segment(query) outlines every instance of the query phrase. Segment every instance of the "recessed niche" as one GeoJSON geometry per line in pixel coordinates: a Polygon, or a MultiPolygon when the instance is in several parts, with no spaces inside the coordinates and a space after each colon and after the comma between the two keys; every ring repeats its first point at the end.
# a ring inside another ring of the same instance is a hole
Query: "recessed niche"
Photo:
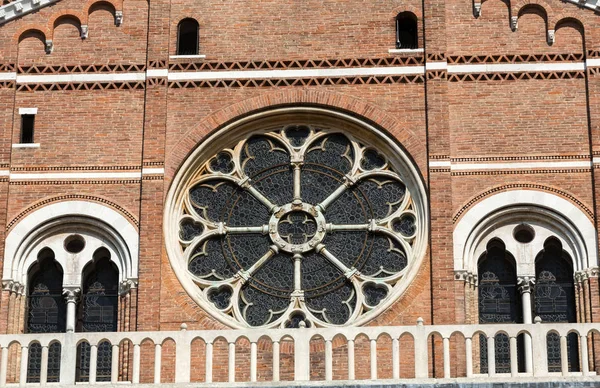
{"type": "Polygon", "coordinates": [[[524,224],[520,224],[515,227],[513,231],[513,237],[519,242],[525,244],[530,242],[534,239],[535,235],[534,229],[530,225],[524,224]]]}
{"type": "Polygon", "coordinates": [[[85,245],[85,241],[82,236],[78,235],[71,235],[66,238],[64,242],[64,249],[70,253],[75,254],[80,252],[84,249],[85,245]]]}

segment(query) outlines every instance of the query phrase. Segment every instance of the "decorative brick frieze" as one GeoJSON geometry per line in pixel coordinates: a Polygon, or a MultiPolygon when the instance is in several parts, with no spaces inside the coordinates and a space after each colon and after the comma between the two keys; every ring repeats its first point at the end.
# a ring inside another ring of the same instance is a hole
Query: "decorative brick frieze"
{"type": "Polygon", "coordinates": [[[26,91],[30,92],[37,91],[54,91],[77,90],[143,90],[145,87],[145,82],[132,81],[130,82],[94,82],[72,83],[37,83],[19,84],[17,88],[18,91],[26,91]]]}
{"type": "Polygon", "coordinates": [[[496,170],[474,171],[453,171],[452,174],[454,176],[462,176],[485,175],[519,175],[542,174],[558,174],[581,173],[587,173],[591,172],[591,168],[582,168],[580,169],[533,169],[511,170],[496,170]]]}
{"type": "Polygon", "coordinates": [[[589,160],[591,156],[587,155],[533,155],[529,156],[525,155],[523,156],[500,156],[478,157],[473,157],[451,158],[451,162],[455,163],[460,162],[479,162],[502,161],[517,161],[552,160],[589,160]]]}
{"type": "Polygon", "coordinates": [[[540,71],[538,72],[525,72],[503,73],[473,73],[453,74],[449,74],[448,78],[450,82],[465,82],[488,81],[507,81],[530,80],[545,80],[568,79],[581,79],[585,78],[585,71],[566,71],[562,72],[556,71],[544,72],[540,71]]]}
{"type": "Polygon", "coordinates": [[[402,66],[416,66],[425,64],[423,56],[391,56],[393,57],[369,58],[332,59],[310,60],[295,60],[251,61],[229,62],[204,61],[200,62],[183,62],[171,63],[169,66],[169,71],[213,71],[256,70],[265,70],[306,69],[331,68],[379,67],[402,66]]]}
{"type": "Polygon", "coordinates": [[[64,74],[101,73],[113,73],[136,72],[141,72],[145,71],[146,66],[139,64],[91,64],[87,65],[72,65],[38,66],[34,65],[28,66],[18,66],[17,71],[18,74],[64,74]]]}
{"type": "Polygon", "coordinates": [[[399,75],[395,76],[358,76],[354,77],[316,78],[267,79],[253,79],[221,80],[181,81],[169,81],[169,88],[227,88],[250,87],[260,87],[317,86],[342,85],[367,85],[390,84],[423,83],[424,79],[424,75],[399,75]]]}
{"type": "Polygon", "coordinates": [[[572,62],[584,60],[584,54],[580,53],[566,53],[564,54],[510,54],[496,55],[492,54],[488,55],[452,55],[447,57],[448,64],[497,64],[520,63],[543,62],[572,62]]]}

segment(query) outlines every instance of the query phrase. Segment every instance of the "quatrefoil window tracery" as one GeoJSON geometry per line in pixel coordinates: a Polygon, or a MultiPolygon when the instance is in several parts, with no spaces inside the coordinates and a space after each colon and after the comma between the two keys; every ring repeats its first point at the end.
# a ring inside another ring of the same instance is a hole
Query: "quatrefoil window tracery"
{"type": "Polygon", "coordinates": [[[334,130],[297,124],[274,131],[255,135],[217,153],[204,163],[190,183],[184,196],[182,216],[179,220],[179,241],[189,274],[215,309],[243,324],[255,327],[297,327],[302,321],[308,326],[323,326],[349,324],[381,304],[402,277],[413,256],[413,244],[420,226],[411,194],[400,176],[392,167],[385,155],[356,141],[351,135],[334,130]]]}

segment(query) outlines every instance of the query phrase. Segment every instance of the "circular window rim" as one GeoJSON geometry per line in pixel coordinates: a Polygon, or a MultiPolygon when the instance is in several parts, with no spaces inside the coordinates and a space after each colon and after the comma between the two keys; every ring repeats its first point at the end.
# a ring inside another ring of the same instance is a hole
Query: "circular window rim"
{"type": "MultiPolygon", "coordinates": [[[[421,266],[427,250],[429,235],[429,226],[428,195],[420,172],[406,150],[389,134],[364,120],[339,111],[315,107],[304,106],[302,107],[282,107],[252,114],[229,123],[205,137],[186,157],[174,176],[166,197],[163,218],[163,231],[167,256],[174,273],[188,295],[205,311],[212,317],[221,323],[235,329],[252,329],[256,328],[224,314],[214,307],[188,274],[187,266],[183,263],[181,251],[178,241],[179,222],[186,185],[197,173],[199,168],[215,153],[257,133],[264,133],[295,121],[302,122],[301,118],[309,118],[311,122],[331,122],[335,129],[351,134],[356,140],[376,149],[381,149],[383,154],[390,158],[390,163],[411,191],[417,213],[417,230],[413,247],[413,256],[402,277],[393,287],[389,295],[376,307],[364,313],[350,323],[340,325],[328,324],[327,327],[350,327],[363,325],[385,312],[396,302],[412,283],[421,266]],[[265,120],[269,120],[268,124],[260,126],[265,120]]],[[[261,326],[255,329],[265,329],[261,326]]]]}

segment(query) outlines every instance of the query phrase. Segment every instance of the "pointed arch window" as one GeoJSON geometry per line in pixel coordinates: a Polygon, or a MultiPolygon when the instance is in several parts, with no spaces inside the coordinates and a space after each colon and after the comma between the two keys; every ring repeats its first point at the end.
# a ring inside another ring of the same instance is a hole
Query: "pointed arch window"
{"type": "MultiPolygon", "coordinates": [[[[61,333],[66,331],[66,304],[62,294],[63,286],[63,270],[55,260],[54,252],[48,248],[43,248],[38,255],[38,260],[31,268],[28,274],[27,315],[27,323],[25,329],[27,333],[61,333]]],[[[34,343],[29,348],[27,382],[32,383],[40,382],[40,378],[42,355],[42,346],[38,343],[34,343]]],[[[48,369],[47,382],[59,382],[61,345],[57,343],[51,343],[48,350],[48,369]]]]}
{"type": "Polygon", "coordinates": [[[190,18],[186,18],[181,21],[178,26],[177,43],[177,48],[176,55],[198,55],[199,51],[199,26],[198,22],[194,19],[190,18]]]}
{"type": "Polygon", "coordinates": [[[396,20],[396,49],[418,49],[418,39],[417,18],[412,12],[402,12],[397,15],[396,20]]]}
{"type": "MultiPolygon", "coordinates": [[[[84,332],[112,332],[117,331],[118,303],[118,286],[119,272],[115,265],[110,259],[110,252],[104,248],[100,248],[94,254],[94,260],[84,270],[83,291],[79,308],[77,331],[84,332]]],[[[112,345],[107,341],[98,344],[96,381],[111,381],[112,345]]],[[[81,343],[78,348],[77,381],[89,381],[90,363],[90,343],[81,343]]]]}
{"type": "MultiPolygon", "coordinates": [[[[563,251],[561,242],[557,238],[549,237],[544,244],[544,250],[536,257],[536,283],[534,293],[534,313],[541,318],[543,322],[576,322],[575,296],[572,261],[568,254],[563,251]]],[[[560,338],[558,334],[552,333],[547,336],[548,367],[550,372],[561,372],[560,338]]],[[[577,334],[572,333],[567,336],[567,348],[569,371],[579,371],[579,360],[578,339],[577,334]]]]}
{"type": "MultiPolygon", "coordinates": [[[[479,323],[522,323],[522,316],[521,300],[518,294],[515,260],[510,253],[506,251],[504,243],[499,239],[492,239],[487,246],[487,250],[481,258],[478,265],[478,285],[479,323]]],[[[495,369],[497,373],[510,373],[510,348],[509,337],[503,333],[495,336],[495,358],[496,362],[495,369]]],[[[481,372],[486,374],[488,369],[487,348],[486,336],[480,335],[480,352],[481,372]]],[[[521,352],[519,352],[519,365],[523,364],[521,352]]],[[[522,349],[521,345],[517,347],[522,349]]]]}

